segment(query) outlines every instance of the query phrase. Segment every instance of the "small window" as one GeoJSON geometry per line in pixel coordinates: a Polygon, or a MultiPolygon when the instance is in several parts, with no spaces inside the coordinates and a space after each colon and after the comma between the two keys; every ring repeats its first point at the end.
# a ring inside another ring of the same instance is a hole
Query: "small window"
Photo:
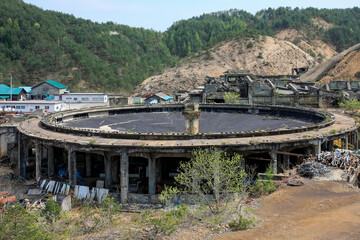
{"type": "Polygon", "coordinates": [[[75,98],[74,98],[75,101],[79,99],[75,98]]]}
{"type": "Polygon", "coordinates": [[[49,109],[49,106],[45,106],[45,109],[49,109]]]}
{"type": "Polygon", "coordinates": [[[35,109],[40,109],[40,106],[35,106],[35,109]]]}
{"type": "Polygon", "coordinates": [[[21,106],[21,109],[25,109],[25,106],[21,106]]]}
{"type": "Polygon", "coordinates": [[[89,98],[81,98],[81,101],[89,101],[89,98]]]}
{"type": "Polygon", "coordinates": [[[14,108],[19,109],[20,109],[20,106],[17,106],[14,108]]]}

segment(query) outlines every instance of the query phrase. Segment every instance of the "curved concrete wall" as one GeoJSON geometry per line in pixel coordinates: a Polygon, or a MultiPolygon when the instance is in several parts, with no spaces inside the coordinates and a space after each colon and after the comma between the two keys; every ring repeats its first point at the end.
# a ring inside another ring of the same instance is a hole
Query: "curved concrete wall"
{"type": "Polygon", "coordinates": [[[204,104],[200,105],[200,110],[210,112],[237,112],[257,114],[270,114],[285,117],[295,117],[299,119],[303,119],[310,120],[315,123],[309,125],[287,129],[263,130],[259,131],[239,132],[200,133],[192,135],[184,133],[134,133],[115,131],[106,131],[95,129],[90,129],[62,126],[59,123],[82,118],[92,118],[118,114],[140,112],[165,112],[182,111],[184,106],[180,104],[168,104],[164,105],[135,105],[119,107],[96,108],[73,111],[69,111],[51,114],[44,116],[41,122],[43,126],[53,131],[76,134],[88,136],[98,136],[106,138],[131,139],[148,140],[175,140],[198,139],[236,138],[258,136],[264,136],[285,134],[308,131],[314,129],[320,129],[332,125],[335,120],[334,116],[328,113],[317,110],[280,106],[256,105],[222,104],[204,104]]]}

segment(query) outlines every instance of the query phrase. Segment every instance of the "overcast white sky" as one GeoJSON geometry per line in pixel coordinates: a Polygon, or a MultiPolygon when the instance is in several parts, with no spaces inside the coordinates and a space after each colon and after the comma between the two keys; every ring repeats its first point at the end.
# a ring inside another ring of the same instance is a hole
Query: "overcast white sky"
{"type": "Polygon", "coordinates": [[[124,24],[133,27],[141,27],[160,31],[164,31],[176,21],[186,19],[206,13],[214,12],[222,10],[228,10],[234,8],[244,10],[253,14],[262,9],[270,8],[276,8],[281,6],[285,7],[289,6],[293,8],[297,7],[302,8],[312,7],[319,8],[351,8],[360,5],[360,0],[253,0],[249,1],[233,0],[183,0],[179,1],[169,0],[24,0],[24,2],[33,4],[44,9],[57,11],[72,14],[77,17],[99,22],[104,22],[111,21],[120,24],[124,24]]]}

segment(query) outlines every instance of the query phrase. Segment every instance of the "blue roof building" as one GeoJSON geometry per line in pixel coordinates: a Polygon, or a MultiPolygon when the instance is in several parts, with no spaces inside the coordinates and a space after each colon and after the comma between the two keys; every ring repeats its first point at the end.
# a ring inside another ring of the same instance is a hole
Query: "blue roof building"
{"type": "Polygon", "coordinates": [[[0,84],[0,100],[12,100],[14,101],[26,99],[26,91],[22,88],[21,87],[17,88],[11,88],[8,86],[4,84],[0,84]],[[10,99],[10,96],[12,96],[12,99],[10,99]]]}
{"type": "Polygon", "coordinates": [[[157,103],[168,102],[172,102],[173,100],[173,98],[172,97],[160,92],[160,93],[155,94],[150,97],[149,96],[146,100],[145,98],[145,103],[155,104],[157,103]]]}
{"type": "Polygon", "coordinates": [[[53,80],[50,80],[43,82],[32,87],[31,94],[33,98],[38,99],[45,99],[49,97],[49,96],[60,95],[65,93],[69,93],[69,89],[67,89],[67,87],[53,80]]]}

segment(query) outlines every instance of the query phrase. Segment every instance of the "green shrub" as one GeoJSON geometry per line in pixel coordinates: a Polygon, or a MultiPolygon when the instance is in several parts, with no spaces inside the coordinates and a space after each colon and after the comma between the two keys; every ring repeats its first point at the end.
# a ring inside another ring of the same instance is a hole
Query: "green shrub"
{"type": "Polygon", "coordinates": [[[101,215],[107,220],[108,224],[114,223],[113,222],[113,216],[117,213],[118,213],[120,208],[119,203],[115,202],[114,198],[113,198],[109,195],[107,195],[107,196],[100,204],[101,215]]]}
{"type": "Polygon", "coordinates": [[[254,43],[250,41],[250,43],[249,41],[246,47],[248,48],[252,48],[254,45],[254,43]]]}
{"type": "Polygon", "coordinates": [[[275,181],[274,183],[273,177],[274,179],[273,167],[270,163],[266,170],[265,175],[265,179],[262,180],[258,178],[253,186],[250,187],[250,192],[254,195],[256,196],[267,195],[276,190],[275,181]]]}
{"type": "Polygon", "coordinates": [[[5,207],[4,211],[0,215],[0,239],[18,240],[47,239],[52,239],[51,235],[45,232],[44,227],[38,221],[40,217],[35,211],[31,213],[26,210],[20,203],[16,201],[14,205],[5,207]]]}
{"type": "Polygon", "coordinates": [[[180,192],[180,191],[177,187],[167,186],[165,185],[164,189],[161,193],[159,197],[159,199],[163,204],[164,205],[169,205],[180,192]]]}
{"type": "Polygon", "coordinates": [[[229,223],[230,230],[234,231],[245,230],[249,229],[252,225],[254,220],[245,218],[241,215],[240,214],[238,219],[235,219],[230,222],[229,223]]]}
{"type": "Polygon", "coordinates": [[[143,219],[145,218],[146,219],[141,222],[147,223],[145,222],[150,222],[153,227],[155,234],[158,234],[163,233],[169,235],[173,233],[182,223],[186,222],[186,219],[189,213],[189,211],[186,205],[182,204],[176,207],[178,208],[168,212],[164,213],[159,217],[153,217],[153,215],[148,213],[144,214],[143,219]]]}
{"type": "Polygon", "coordinates": [[[54,220],[58,219],[61,211],[61,207],[55,202],[53,198],[51,198],[46,202],[46,206],[44,211],[43,212],[45,216],[49,219],[53,219],[54,220]]]}

